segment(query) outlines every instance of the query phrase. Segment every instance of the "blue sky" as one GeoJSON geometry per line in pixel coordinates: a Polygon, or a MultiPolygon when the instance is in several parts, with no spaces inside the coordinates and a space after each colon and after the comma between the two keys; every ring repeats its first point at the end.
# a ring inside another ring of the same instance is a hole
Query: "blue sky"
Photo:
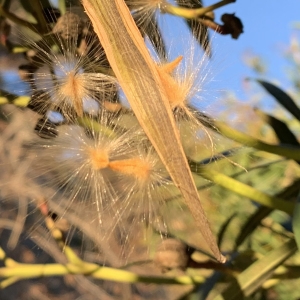
{"type": "MultiPolygon", "coordinates": [[[[213,43],[217,44],[216,51],[228,51],[226,65],[230,67],[221,72],[219,80],[225,82],[230,78],[227,85],[228,89],[232,89],[241,100],[247,100],[248,96],[243,88],[243,81],[245,77],[252,77],[256,74],[243,63],[242,57],[248,52],[258,55],[266,62],[267,68],[266,78],[278,83],[281,87],[285,89],[289,88],[291,84],[288,79],[285,72],[288,65],[287,61],[284,57],[284,50],[288,45],[292,36],[296,31],[293,27],[293,23],[300,20],[300,2],[297,0],[284,1],[280,0],[237,0],[236,2],[216,10],[216,20],[220,20],[220,16],[224,13],[235,13],[242,21],[244,25],[244,33],[240,36],[238,40],[234,40],[227,36],[216,36],[213,43]]],[[[204,2],[206,6],[215,2],[214,1],[208,0],[204,2]]]]}
{"type": "MultiPolygon", "coordinates": [[[[214,83],[210,89],[209,95],[216,99],[223,94],[219,91],[224,91],[228,90],[233,92],[239,100],[246,101],[250,98],[251,93],[245,89],[244,79],[247,77],[256,77],[257,75],[242,61],[246,53],[252,53],[261,57],[266,64],[267,68],[266,79],[275,82],[284,89],[290,88],[291,84],[286,75],[287,61],[283,56],[284,49],[288,46],[293,33],[298,32],[292,27],[293,23],[300,20],[300,0],[294,0],[285,1],[281,0],[237,0],[236,2],[215,10],[215,18],[216,22],[221,23],[220,18],[223,13],[235,13],[242,21],[244,25],[244,33],[240,35],[239,40],[234,40],[228,35],[224,36],[217,34],[211,33],[212,39],[212,45],[214,53],[214,60],[209,62],[211,73],[214,83]]],[[[172,49],[177,48],[178,55],[182,52],[181,47],[186,46],[181,37],[188,34],[186,25],[180,18],[166,15],[163,15],[161,19],[163,27],[166,31],[166,41],[172,43],[172,49]]],[[[203,0],[205,5],[210,5],[218,1],[216,0],[203,0]]],[[[297,35],[300,37],[300,30],[297,35]]]]}
{"type": "MultiPolygon", "coordinates": [[[[237,0],[236,2],[215,10],[215,21],[221,24],[220,18],[223,13],[234,13],[242,20],[244,27],[244,32],[236,41],[228,35],[223,36],[218,34],[211,33],[212,39],[212,45],[214,53],[214,61],[211,62],[212,66],[212,75],[215,82],[214,87],[215,91],[210,91],[214,98],[221,97],[222,93],[219,91],[224,91],[228,90],[233,92],[240,101],[248,101],[251,94],[245,87],[244,79],[248,77],[257,78],[257,74],[248,67],[243,60],[246,54],[250,53],[261,57],[266,64],[267,70],[264,78],[277,84],[284,89],[290,88],[291,84],[286,75],[286,71],[288,63],[284,56],[284,51],[288,46],[290,42],[291,36],[297,32],[300,38],[300,31],[296,31],[292,24],[300,20],[300,0],[294,0],[284,1],[282,0],[237,0]]],[[[161,20],[163,28],[167,31],[165,41],[171,41],[178,46],[178,54],[181,50],[180,41],[182,40],[181,36],[186,34],[186,25],[176,17],[164,16],[165,21],[161,20]]],[[[203,0],[205,6],[215,3],[217,0],[203,0]]],[[[266,102],[272,98],[266,96],[266,102]]]]}

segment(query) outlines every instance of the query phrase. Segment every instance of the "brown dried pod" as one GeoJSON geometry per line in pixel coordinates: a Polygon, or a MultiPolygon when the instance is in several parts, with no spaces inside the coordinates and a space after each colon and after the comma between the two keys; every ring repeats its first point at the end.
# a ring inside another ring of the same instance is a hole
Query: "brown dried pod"
{"type": "Polygon", "coordinates": [[[225,30],[227,34],[231,34],[232,38],[237,39],[242,32],[243,34],[243,25],[241,21],[238,17],[236,17],[234,13],[232,14],[223,14],[221,18],[222,22],[224,23],[223,28],[224,26],[224,32],[225,30]]]}
{"type": "Polygon", "coordinates": [[[66,40],[73,39],[78,39],[78,36],[81,34],[84,27],[84,23],[80,16],[74,13],[70,12],[66,12],[64,15],[59,18],[58,18],[57,22],[53,28],[51,33],[59,35],[62,39],[66,40]]]}
{"type": "Polygon", "coordinates": [[[158,247],[155,254],[154,259],[154,263],[164,272],[173,269],[179,269],[183,270],[187,267],[189,259],[189,255],[188,254],[186,245],[182,242],[176,239],[169,238],[162,241],[158,247]]]}

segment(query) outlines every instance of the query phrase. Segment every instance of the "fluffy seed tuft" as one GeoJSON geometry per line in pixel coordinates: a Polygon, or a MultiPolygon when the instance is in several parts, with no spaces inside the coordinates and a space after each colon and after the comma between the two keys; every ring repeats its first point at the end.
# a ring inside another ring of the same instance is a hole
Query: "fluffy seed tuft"
{"type": "Polygon", "coordinates": [[[114,171],[122,173],[122,174],[135,177],[136,179],[140,181],[144,181],[148,179],[150,174],[151,166],[146,162],[139,158],[130,158],[130,159],[115,161],[109,163],[109,168],[113,170],[114,171]]]}

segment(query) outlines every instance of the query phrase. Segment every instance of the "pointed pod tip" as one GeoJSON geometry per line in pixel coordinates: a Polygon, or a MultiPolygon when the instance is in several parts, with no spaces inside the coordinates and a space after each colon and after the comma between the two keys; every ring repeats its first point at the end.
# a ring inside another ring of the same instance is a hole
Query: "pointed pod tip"
{"type": "Polygon", "coordinates": [[[220,255],[218,258],[218,261],[223,264],[227,261],[226,257],[221,254],[220,255]]]}
{"type": "Polygon", "coordinates": [[[158,66],[158,70],[162,73],[164,73],[171,74],[179,64],[182,61],[183,57],[182,55],[181,55],[177,57],[177,58],[170,62],[168,62],[160,66],[158,66]]]}

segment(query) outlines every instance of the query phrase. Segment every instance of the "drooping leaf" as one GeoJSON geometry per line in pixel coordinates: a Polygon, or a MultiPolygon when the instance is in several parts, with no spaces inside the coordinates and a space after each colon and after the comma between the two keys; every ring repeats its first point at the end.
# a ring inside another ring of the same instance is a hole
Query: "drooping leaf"
{"type": "Polygon", "coordinates": [[[202,177],[207,179],[233,192],[248,198],[255,201],[260,204],[271,208],[280,210],[290,214],[292,213],[294,207],[293,203],[288,202],[283,200],[283,199],[276,196],[271,196],[256,189],[251,186],[234,179],[219,172],[215,171],[208,167],[200,166],[196,163],[190,163],[191,170],[196,173],[202,177]]]}
{"type": "Polygon", "coordinates": [[[167,56],[165,44],[163,40],[161,31],[158,25],[155,10],[149,9],[147,12],[147,3],[142,1],[125,0],[125,2],[131,12],[133,18],[139,30],[143,37],[148,37],[155,50],[161,59],[166,60],[167,56]]]}
{"type": "Polygon", "coordinates": [[[247,220],[247,222],[243,225],[237,238],[235,244],[236,242],[236,248],[238,248],[251,233],[260,225],[262,220],[270,214],[270,213],[274,210],[268,207],[262,206],[257,209],[247,220]]]}
{"type": "Polygon", "coordinates": [[[297,246],[295,240],[292,239],[285,243],[281,246],[271,251],[261,259],[255,262],[238,276],[237,275],[236,281],[231,284],[223,293],[214,298],[214,300],[239,300],[251,295],[253,293],[268,279],[271,277],[276,268],[280,265],[297,251],[297,246]]]}
{"type": "Polygon", "coordinates": [[[249,135],[235,129],[231,127],[225,123],[220,121],[214,120],[210,117],[202,112],[198,112],[196,115],[198,121],[204,126],[224,136],[233,140],[246,146],[255,148],[264,151],[283,156],[292,159],[296,160],[300,160],[300,148],[295,146],[288,146],[282,145],[278,146],[269,144],[262,141],[249,135]]]}
{"type": "Polygon", "coordinates": [[[36,8],[35,8],[33,4],[37,4],[37,3],[42,7],[49,7],[51,6],[49,0],[40,0],[37,2],[36,0],[32,1],[20,0],[20,2],[23,8],[28,12],[32,14],[33,14],[36,8]]]}
{"type": "Polygon", "coordinates": [[[296,242],[299,250],[300,248],[300,194],[299,192],[298,196],[294,211],[292,224],[296,242]]]}
{"type": "Polygon", "coordinates": [[[237,214],[235,213],[233,213],[222,225],[218,234],[218,238],[217,242],[220,249],[221,248],[222,240],[223,242],[224,235],[228,227],[231,223],[234,218],[235,218],[237,214]]]}
{"type": "Polygon", "coordinates": [[[275,117],[265,113],[258,109],[255,109],[256,114],[257,114],[267,123],[273,128],[277,136],[281,143],[285,144],[289,144],[298,146],[300,145],[296,137],[286,124],[286,123],[282,121],[275,117]]]}
{"type": "MultiPolygon", "coordinates": [[[[264,207],[260,207],[250,216],[246,222],[242,227],[240,233],[237,238],[236,241],[236,248],[238,248],[244,241],[260,224],[262,220],[270,214],[273,210],[272,208],[264,207]]],[[[278,197],[288,200],[286,201],[291,200],[298,194],[300,187],[300,179],[296,180],[282,191],[276,194],[276,197],[278,197]]]]}
{"type": "MultiPolygon", "coordinates": [[[[196,40],[198,41],[200,45],[206,52],[208,56],[211,56],[211,46],[209,40],[209,36],[208,31],[206,26],[200,26],[200,25],[199,21],[191,19],[185,19],[186,22],[196,40]]],[[[203,7],[202,2],[201,0],[176,0],[177,4],[181,7],[195,9],[203,7]]]]}
{"type": "Polygon", "coordinates": [[[46,8],[51,8],[50,2],[47,0],[35,0],[27,1],[21,0],[20,2],[24,9],[34,17],[38,23],[41,33],[48,33],[48,29],[47,22],[45,17],[44,10],[46,8]]]}
{"type": "Polygon", "coordinates": [[[242,149],[242,147],[236,147],[231,149],[230,149],[222,151],[222,152],[216,154],[211,157],[206,158],[200,161],[199,164],[204,164],[202,165],[213,163],[217,161],[221,160],[225,158],[230,157],[234,155],[242,149]]]}
{"type": "Polygon", "coordinates": [[[274,145],[266,143],[260,140],[242,132],[235,129],[227,125],[226,123],[218,121],[214,121],[210,128],[227,137],[246,146],[255,148],[264,151],[283,156],[287,158],[296,160],[300,160],[300,148],[292,145],[274,145]]]}
{"type": "Polygon", "coordinates": [[[149,39],[159,56],[160,57],[166,59],[167,56],[165,44],[162,37],[162,34],[158,25],[156,19],[154,15],[151,15],[151,20],[146,23],[145,26],[139,27],[140,31],[141,29],[142,35],[147,35],[149,39]]]}
{"type": "Polygon", "coordinates": [[[292,98],[285,92],[275,85],[265,81],[261,80],[256,80],[264,89],[276,99],[278,103],[279,103],[287,110],[297,119],[300,121],[300,109],[296,104],[292,98]]]}

